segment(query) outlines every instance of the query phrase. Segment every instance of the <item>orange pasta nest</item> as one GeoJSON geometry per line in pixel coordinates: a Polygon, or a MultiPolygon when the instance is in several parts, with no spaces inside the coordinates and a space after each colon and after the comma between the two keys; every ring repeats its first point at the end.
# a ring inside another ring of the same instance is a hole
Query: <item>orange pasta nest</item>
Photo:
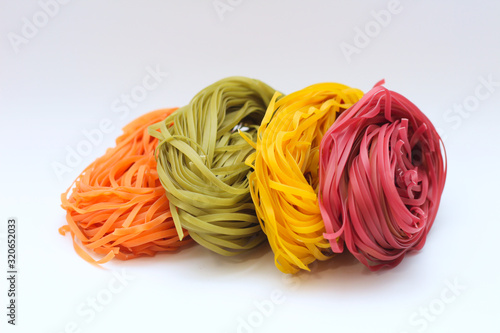
{"type": "Polygon", "coordinates": [[[140,117],[123,128],[124,134],[116,140],[116,147],[107,150],[105,154],[87,167],[79,176],[68,190],[61,195],[62,206],[67,212],[67,225],[62,226],[59,231],[63,236],[69,231],[72,236],[75,250],[82,258],[91,263],[103,264],[115,257],[122,260],[126,260],[142,256],[153,256],[158,252],[167,252],[174,251],[191,241],[190,237],[179,240],[171,214],[167,197],[158,177],[154,153],[159,141],[148,134],[148,126],[163,120],[178,108],[173,108],[154,111],[140,117]],[[101,260],[94,260],[83,248],[105,255],[101,260]]]}

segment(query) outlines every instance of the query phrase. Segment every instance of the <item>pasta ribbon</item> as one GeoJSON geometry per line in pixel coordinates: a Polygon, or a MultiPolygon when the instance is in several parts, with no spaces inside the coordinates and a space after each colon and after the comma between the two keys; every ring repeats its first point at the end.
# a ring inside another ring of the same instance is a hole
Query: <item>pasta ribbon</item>
{"type": "Polygon", "coordinates": [[[334,122],[337,116],[358,101],[364,95],[360,90],[336,83],[319,83],[278,99],[279,93],[275,94],[268,107],[255,142],[256,150],[246,161],[254,170],[250,176],[250,191],[261,226],[267,236],[275,257],[275,264],[283,273],[295,273],[300,269],[309,270],[308,265],[317,260],[327,260],[331,254],[328,241],[322,237],[325,230],[318,203],[317,193],[319,181],[318,175],[319,147],[323,135],[334,122]]]}
{"type": "Polygon", "coordinates": [[[326,229],[325,238],[329,239],[333,252],[342,253],[345,245],[354,256],[371,270],[377,270],[383,267],[394,267],[400,263],[407,252],[420,249],[424,246],[427,235],[436,217],[446,177],[446,157],[440,136],[428,118],[411,102],[401,95],[382,86],[382,80],[357,103],[343,114],[328,130],[323,139],[320,150],[320,206],[326,229]]]}
{"type": "Polygon", "coordinates": [[[229,257],[247,251],[262,243],[265,239],[256,216],[249,190],[248,175],[251,168],[245,164],[245,160],[255,149],[237,133],[242,130],[251,138],[255,138],[259,126],[274,92],[272,88],[260,81],[243,77],[230,77],[221,80],[200,91],[188,104],[166,119],[150,127],[150,134],[158,138],[160,142],[156,154],[158,164],[157,168],[160,179],[167,192],[174,221],[181,240],[184,227],[196,242],[212,251],[229,257]]]}
{"type": "Polygon", "coordinates": [[[171,252],[192,241],[188,236],[181,242],[176,231],[165,192],[158,178],[154,153],[158,140],[148,134],[148,126],[164,119],[177,109],[173,108],[151,112],[133,121],[123,129],[124,133],[116,141],[116,147],[107,150],[105,154],[87,167],[79,176],[66,192],[61,195],[62,206],[67,212],[67,225],[62,226],[58,231],[63,235],[70,231],[76,252],[85,260],[94,264],[103,264],[114,258],[126,260],[142,256],[153,256],[159,252],[171,252]],[[95,260],[83,248],[105,255],[101,260],[95,260]]]}

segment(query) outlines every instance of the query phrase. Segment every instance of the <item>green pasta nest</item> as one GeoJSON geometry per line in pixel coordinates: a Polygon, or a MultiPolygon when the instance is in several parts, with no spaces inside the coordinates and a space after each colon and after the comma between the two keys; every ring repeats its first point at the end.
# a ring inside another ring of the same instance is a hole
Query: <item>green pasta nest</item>
{"type": "Polygon", "coordinates": [[[150,126],[149,133],[160,140],[156,153],[158,175],[166,191],[176,228],[181,240],[183,236],[182,227],[188,230],[192,238],[201,245],[217,253],[228,256],[251,250],[266,239],[258,220],[249,190],[248,176],[251,171],[245,160],[255,149],[237,132],[242,131],[255,142],[258,129],[275,90],[259,80],[242,77],[230,77],[221,80],[205,88],[194,97],[189,104],[181,108],[161,122],[150,126]]]}

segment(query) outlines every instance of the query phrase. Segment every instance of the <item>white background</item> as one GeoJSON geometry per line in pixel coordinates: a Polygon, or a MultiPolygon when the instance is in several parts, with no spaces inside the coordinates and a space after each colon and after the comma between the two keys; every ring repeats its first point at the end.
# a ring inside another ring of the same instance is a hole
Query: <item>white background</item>
{"type": "Polygon", "coordinates": [[[85,332],[136,332],[150,330],[169,331],[236,332],[243,321],[252,324],[240,332],[324,331],[329,332],[497,332],[500,301],[498,258],[499,213],[498,135],[500,92],[499,2],[489,1],[403,1],[400,13],[391,15],[390,22],[378,30],[371,12],[387,9],[388,1],[295,1],[231,0],[231,9],[219,15],[212,1],[72,1],[60,6],[57,13],[44,22],[41,5],[34,1],[0,1],[0,131],[1,141],[0,184],[1,253],[0,258],[0,326],[2,332],[85,332]],[[208,84],[229,75],[242,75],[260,79],[286,94],[318,82],[340,82],[368,91],[378,80],[385,78],[387,87],[408,97],[442,130],[448,155],[449,172],[440,210],[424,250],[408,256],[397,268],[373,273],[347,255],[313,266],[313,271],[289,279],[275,268],[271,250],[265,245],[246,256],[228,260],[195,245],[176,254],[123,262],[112,261],[100,269],[86,263],[74,251],[69,237],[61,237],[56,230],[65,222],[65,213],[60,207],[60,196],[84,167],[111,147],[125,124],[150,110],[183,105],[208,84]],[[18,327],[6,324],[6,220],[12,215],[19,219],[19,267],[18,327]],[[65,162],[68,147],[74,149],[86,138],[81,131],[94,129],[107,117],[115,128],[76,165],[58,179],[52,165],[65,162]],[[169,73],[129,114],[114,112],[113,102],[142,84],[148,67],[169,73]],[[122,269],[132,280],[94,316],[78,314],[92,297],[105,296],[108,285],[122,269]],[[371,28],[372,37],[348,59],[341,50],[342,42],[354,46],[357,29],[371,28]],[[268,306],[273,294],[281,294],[280,302],[263,315],[256,303],[268,306]],[[488,92],[486,85],[479,88],[481,100],[476,97],[476,87],[489,78],[497,84],[488,92]],[[26,21],[42,25],[26,36],[26,21]],[[447,285],[456,282],[463,288],[453,294],[447,285]],[[14,34],[25,39],[22,44],[11,43],[14,34]],[[419,313],[430,307],[430,320],[419,313]],[[456,111],[466,102],[463,113],[456,111]]]}

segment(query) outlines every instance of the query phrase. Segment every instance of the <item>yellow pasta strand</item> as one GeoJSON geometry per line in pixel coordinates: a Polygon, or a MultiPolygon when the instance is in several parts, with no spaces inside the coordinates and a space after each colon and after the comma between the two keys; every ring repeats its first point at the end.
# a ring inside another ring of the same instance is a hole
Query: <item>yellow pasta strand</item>
{"type": "MultiPolygon", "coordinates": [[[[323,236],[325,230],[318,203],[318,174],[319,148],[322,137],[340,113],[356,103],[363,95],[362,91],[338,83],[320,83],[308,87],[279,99],[280,94],[276,92],[270,103],[258,132],[257,141],[253,144],[257,150],[245,160],[254,170],[249,177],[251,194],[260,224],[268,239],[275,256],[275,264],[283,273],[296,273],[300,269],[309,270],[308,265],[317,260],[327,260],[331,255],[329,243],[323,236]]],[[[248,135],[240,133],[249,141],[248,135]]]]}

